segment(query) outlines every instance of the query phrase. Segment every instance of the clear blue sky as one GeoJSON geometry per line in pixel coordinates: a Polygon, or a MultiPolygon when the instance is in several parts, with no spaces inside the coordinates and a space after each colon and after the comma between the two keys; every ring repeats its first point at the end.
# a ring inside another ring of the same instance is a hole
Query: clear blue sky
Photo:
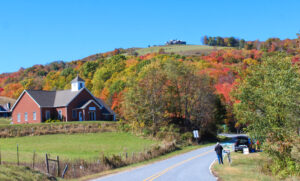
{"type": "Polygon", "coordinates": [[[201,44],[202,35],[219,36],[234,36],[248,40],[265,40],[270,37],[289,38],[296,38],[296,33],[300,32],[300,0],[294,0],[225,0],[213,0],[209,1],[193,0],[135,0],[115,0],[111,1],[103,0],[35,0],[22,0],[18,1],[12,0],[0,0],[0,73],[16,71],[21,67],[26,68],[36,64],[45,64],[57,60],[69,61],[79,59],[96,53],[108,51],[117,48],[142,47],[161,44],[168,40],[175,38],[185,40],[189,44],[201,44]]]}

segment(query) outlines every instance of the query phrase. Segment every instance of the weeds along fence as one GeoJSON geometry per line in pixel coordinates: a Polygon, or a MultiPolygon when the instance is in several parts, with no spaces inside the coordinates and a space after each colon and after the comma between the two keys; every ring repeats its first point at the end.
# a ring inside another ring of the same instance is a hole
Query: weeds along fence
{"type": "Polygon", "coordinates": [[[14,125],[1,125],[0,128],[0,138],[14,137],[29,136],[41,135],[54,134],[63,134],[82,133],[86,133],[107,132],[115,131],[118,129],[118,125],[114,122],[85,122],[83,123],[48,123],[36,124],[14,125]]]}
{"type": "Polygon", "coordinates": [[[74,160],[70,160],[59,157],[59,155],[52,155],[47,153],[43,154],[37,154],[34,150],[31,155],[23,155],[21,150],[19,146],[16,146],[16,154],[6,154],[0,148],[0,164],[5,164],[25,166],[49,175],[56,177],[62,177],[71,179],[73,178],[77,178],[93,174],[102,172],[108,170],[117,168],[144,161],[163,155],[178,149],[178,148],[174,142],[167,143],[153,146],[143,150],[145,151],[128,153],[129,152],[123,152],[119,154],[106,155],[104,154],[99,154],[99,157],[91,160],[86,160],[80,159],[74,160]]]}

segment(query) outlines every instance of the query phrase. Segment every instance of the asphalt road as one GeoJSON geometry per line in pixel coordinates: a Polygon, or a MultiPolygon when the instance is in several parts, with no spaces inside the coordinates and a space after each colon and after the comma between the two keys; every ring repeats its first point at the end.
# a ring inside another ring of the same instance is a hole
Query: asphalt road
{"type": "Polygon", "coordinates": [[[209,147],[201,148],[193,151],[151,164],[131,170],[122,172],[116,174],[110,175],[93,180],[96,181],[155,181],[195,181],[193,180],[202,181],[215,181],[216,179],[210,172],[209,168],[212,162],[216,159],[216,155],[213,149],[214,145],[209,147]]]}

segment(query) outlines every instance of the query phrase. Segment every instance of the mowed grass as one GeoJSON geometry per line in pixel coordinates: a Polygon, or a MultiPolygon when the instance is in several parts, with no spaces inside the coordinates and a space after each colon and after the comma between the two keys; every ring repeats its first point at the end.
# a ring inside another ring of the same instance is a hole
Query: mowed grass
{"type": "Polygon", "coordinates": [[[64,160],[70,160],[83,159],[88,161],[92,161],[98,159],[100,155],[104,154],[106,155],[117,154],[127,152],[130,154],[133,152],[137,153],[142,151],[146,148],[148,148],[155,144],[158,144],[159,142],[153,140],[141,138],[128,133],[108,132],[103,133],[98,133],[78,134],[66,135],[62,134],[52,135],[35,136],[31,136],[12,138],[4,138],[0,139],[1,153],[2,157],[2,161],[7,162],[16,162],[16,153],[17,143],[19,146],[20,162],[30,163],[32,160],[33,151],[35,150],[39,158],[43,159],[46,152],[52,156],[58,156],[64,160]]]}
{"type": "MultiPolygon", "coordinates": [[[[230,165],[228,164],[227,157],[225,157],[224,161],[224,165],[219,165],[216,161],[213,166],[213,170],[216,175],[223,181],[237,181],[235,180],[244,181],[267,181],[282,180],[277,178],[270,175],[265,174],[262,170],[263,170],[263,166],[267,161],[267,156],[263,153],[253,153],[246,155],[245,155],[241,153],[233,153],[231,154],[232,160],[232,164],[230,165]]],[[[300,180],[300,178],[289,178],[285,180],[300,180]]]]}
{"type": "Polygon", "coordinates": [[[173,52],[177,54],[188,55],[192,55],[206,53],[220,49],[224,48],[222,47],[217,47],[201,45],[168,45],[166,46],[158,46],[146,48],[140,49],[139,48],[136,52],[140,55],[144,55],[148,53],[156,53],[161,49],[165,49],[163,50],[167,53],[171,53],[173,52]]]}

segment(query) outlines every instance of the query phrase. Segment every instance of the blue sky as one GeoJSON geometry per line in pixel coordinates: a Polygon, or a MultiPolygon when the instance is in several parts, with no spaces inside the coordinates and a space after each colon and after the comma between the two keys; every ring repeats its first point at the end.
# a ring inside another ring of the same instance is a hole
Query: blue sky
{"type": "Polygon", "coordinates": [[[92,54],[113,50],[115,48],[144,47],[162,44],[166,41],[175,38],[187,41],[188,44],[201,44],[201,37],[205,35],[216,36],[233,36],[250,40],[265,40],[270,37],[289,38],[296,38],[296,33],[300,32],[300,1],[296,0],[250,0],[212,0],[208,1],[194,0],[183,0],[179,1],[173,0],[128,0],[124,1],[118,0],[111,1],[103,0],[39,0],[35,1],[31,0],[8,1],[0,0],[0,73],[16,71],[21,67],[26,68],[36,64],[45,64],[57,60],[69,61],[83,58],[92,54]]]}

